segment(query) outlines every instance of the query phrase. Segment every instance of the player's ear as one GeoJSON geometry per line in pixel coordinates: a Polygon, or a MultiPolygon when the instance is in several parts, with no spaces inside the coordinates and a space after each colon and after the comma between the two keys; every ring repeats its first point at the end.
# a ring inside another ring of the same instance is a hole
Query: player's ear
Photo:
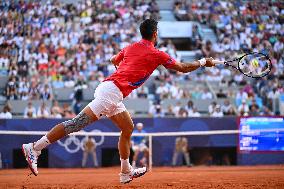
{"type": "Polygon", "coordinates": [[[153,38],[156,39],[158,38],[158,31],[155,31],[153,34],[153,38]]]}

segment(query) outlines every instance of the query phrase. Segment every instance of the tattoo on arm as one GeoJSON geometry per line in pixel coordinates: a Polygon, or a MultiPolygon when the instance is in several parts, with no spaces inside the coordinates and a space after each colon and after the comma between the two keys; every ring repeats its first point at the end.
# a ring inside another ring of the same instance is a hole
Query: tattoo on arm
{"type": "Polygon", "coordinates": [[[91,123],[92,123],[92,120],[86,113],[82,112],[77,115],[77,116],[70,120],[68,120],[62,123],[63,124],[66,135],[70,134],[71,133],[79,131],[91,123]]]}

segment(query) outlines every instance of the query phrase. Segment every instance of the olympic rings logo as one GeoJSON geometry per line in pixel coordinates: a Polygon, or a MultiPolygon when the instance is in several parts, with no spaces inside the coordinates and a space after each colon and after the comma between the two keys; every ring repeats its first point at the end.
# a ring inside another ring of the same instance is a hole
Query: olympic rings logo
{"type": "MultiPolygon", "coordinates": [[[[79,151],[80,149],[83,150],[84,150],[84,145],[87,140],[87,137],[85,137],[81,140],[77,137],[75,135],[71,135],[63,142],[62,143],[59,139],[57,142],[60,146],[64,147],[67,152],[71,153],[75,153],[79,151]],[[72,149],[71,147],[72,145],[72,149]]],[[[96,141],[94,137],[91,137],[91,140],[95,142],[96,146],[96,147],[102,145],[104,142],[104,136],[100,136],[100,140],[96,141]]],[[[95,129],[90,132],[96,132],[101,133],[102,131],[95,129]]]]}

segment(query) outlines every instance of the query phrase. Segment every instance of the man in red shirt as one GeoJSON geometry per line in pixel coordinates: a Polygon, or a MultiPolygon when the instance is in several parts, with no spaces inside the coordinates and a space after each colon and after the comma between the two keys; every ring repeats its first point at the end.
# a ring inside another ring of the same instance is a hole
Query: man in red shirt
{"type": "Polygon", "coordinates": [[[82,129],[86,126],[98,120],[103,115],[105,115],[111,119],[121,130],[121,134],[118,145],[121,163],[120,183],[126,183],[131,182],[133,178],[139,177],[145,174],[147,171],[146,167],[133,169],[129,163],[131,136],[134,127],[133,122],[128,112],[122,102],[124,98],[128,96],[131,92],[133,90],[141,86],[149,77],[152,73],[159,65],[163,65],[164,67],[185,73],[193,71],[202,66],[210,67],[214,65],[212,58],[206,58],[190,63],[181,63],[176,61],[167,54],[155,48],[158,38],[157,21],[151,19],[147,19],[140,24],[140,32],[142,36],[142,40],[132,44],[124,48],[116,55],[112,57],[110,61],[116,66],[118,67],[117,71],[103,81],[96,89],[94,96],[94,100],[87,105],[75,118],[61,123],[52,128],[48,133],[35,143],[23,144],[22,149],[30,168],[34,175],[38,175],[37,166],[37,159],[42,149],[54,142],[73,132],[76,132],[82,129]]]}

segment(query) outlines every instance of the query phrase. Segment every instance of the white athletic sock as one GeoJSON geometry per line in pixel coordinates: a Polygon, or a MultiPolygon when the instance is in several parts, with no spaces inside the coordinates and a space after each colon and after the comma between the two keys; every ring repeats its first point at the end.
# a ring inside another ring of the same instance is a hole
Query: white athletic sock
{"type": "Polygon", "coordinates": [[[136,161],[132,161],[132,167],[134,167],[135,169],[136,165],[136,161]]]}
{"type": "Polygon", "coordinates": [[[36,142],[34,144],[34,148],[36,151],[40,151],[48,146],[50,143],[47,137],[45,136],[44,136],[36,142]]]}
{"type": "Polygon", "coordinates": [[[124,159],[120,159],[121,161],[121,171],[122,173],[126,173],[130,172],[130,166],[131,168],[129,161],[129,159],[125,159],[124,161],[124,159]]]}

